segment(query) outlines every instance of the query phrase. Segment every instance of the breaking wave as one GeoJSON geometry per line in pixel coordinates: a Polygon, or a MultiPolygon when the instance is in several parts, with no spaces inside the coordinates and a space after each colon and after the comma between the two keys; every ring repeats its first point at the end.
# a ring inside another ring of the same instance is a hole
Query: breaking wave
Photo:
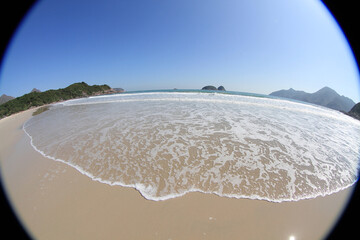
{"type": "Polygon", "coordinates": [[[66,163],[93,179],[107,184],[134,187],[146,198],[152,200],[164,200],[197,191],[228,197],[258,199],[276,202],[293,201],[327,195],[349,187],[357,181],[358,176],[360,145],[360,122],[337,111],[321,107],[278,99],[264,98],[235,95],[204,93],[153,92],[103,96],[72,100],[53,105],[50,110],[33,117],[25,123],[23,129],[30,136],[32,146],[46,157],[66,163]]]}

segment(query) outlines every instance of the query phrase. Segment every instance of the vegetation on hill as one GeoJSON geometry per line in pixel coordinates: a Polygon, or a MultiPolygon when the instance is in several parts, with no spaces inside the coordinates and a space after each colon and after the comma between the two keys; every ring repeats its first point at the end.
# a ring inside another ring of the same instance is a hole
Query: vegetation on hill
{"type": "Polygon", "coordinates": [[[34,91],[30,93],[24,95],[11,100],[1,105],[0,106],[0,118],[34,107],[40,106],[60,101],[89,96],[103,94],[112,89],[107,85],[94,85],[90,86],[84,82],[80,83],[75,83],[65,88],[56,90],[49,90],[44,92],[40,92],[34,91]]]}
{"type": "Polygon", "coordinates": [[[349,111],[348,115],[349,115],[359,120],[360,120],[360,102],[358,103],[349,111]]]}
{"type": "Polygon", "coordinates": [[[35,111],[33,112],[32,116],[38,115],[41,114],[41,113],[46,111],[49,110],[49,106],[47,105],[40,107],[35,111]]]}

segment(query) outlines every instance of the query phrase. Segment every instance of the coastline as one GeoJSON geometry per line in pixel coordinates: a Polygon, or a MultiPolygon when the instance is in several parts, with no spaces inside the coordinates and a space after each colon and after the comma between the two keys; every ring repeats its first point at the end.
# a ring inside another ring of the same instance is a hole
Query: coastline
{"type": "Polygon", "coordinates": [[[260,239],[266,237],[272,239],[288,239],[292,235],[299,239],[320,239],[326,236],[327,232],[336,221],[352,191],[354,186],[328,196],[294,202],[288,202],[276,203],[258,200],[226,198],[197,192],[189,193],[184,196],[158,202],[145,200],[136,189],[117,186],[112,186],[94,181],[66,164],[46,158],[32,148],[29,138],[22,129],[23,124],[30,118],[35,109],[31,109],[0,120],[0,150],[1,172],[3,184],[15,210],[30,234],[37,239],[111,239],[115,238],[134,239],[237,239],[260,239]]]}

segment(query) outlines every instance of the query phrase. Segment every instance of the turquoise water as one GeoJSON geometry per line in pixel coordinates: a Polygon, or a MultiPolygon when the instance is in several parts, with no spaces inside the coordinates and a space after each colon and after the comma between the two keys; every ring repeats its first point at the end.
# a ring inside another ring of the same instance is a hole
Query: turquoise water
{"type": "Polygon", "coordinates": [[[266,98],[270,98],[277,99],[278,97],[262,94],[252,93],[243,92],[231,91],[224,91],[208,90],[188,89],[163,89],[161,90],[149,90],[133,91],[129,91],[121,93],[119,94],[123,94],[142,93],[153,93],[170,92],[177,93],[175,92],[183,93],[181,92],[198,93],[206,93],[225,94],[233,95],[246,96],[259,97],[266,98]]]}
{"type": "Polygon", "coordinates": [[[262,98],[277,99],[289,101],[299,103],[310,105],[318,107],[323,108],[323,106],[321,106],[307,102],[302,101],[294,99],[287,98],[256,93],[243,92],[235,91],[227,91],[209,90],[189,89],[161,89],[157,90],[147,90],[131,91],[127,91],[119,94],[145,93],[150,93],[155,92],[153,93],[159,92],[157,93],[166,92],[171,92],[175,93],[177,92],[182,93],[180,92],[199,93],[206,93],[221,94],[225,94],[242,96],[257,97],[262,98]]]}

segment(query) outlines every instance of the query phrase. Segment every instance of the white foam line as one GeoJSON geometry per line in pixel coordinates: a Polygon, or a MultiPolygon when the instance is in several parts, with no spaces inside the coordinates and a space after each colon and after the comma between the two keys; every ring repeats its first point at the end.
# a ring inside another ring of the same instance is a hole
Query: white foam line
{"type": "Polygon", "coordinates": [[[95,181],[106,184],[112,186],[118,186],[134,188],[145,198],[149,200],[156,201],[162,201],[183,196],[188,193],[194,192],[198,192],[206,194],[214,194],[223,197],[233,198],[240,199],[265,200],[266,201],[279,203],[282,202],[297,201],[307,199],[312,199],[321,196],[323,197],[346,189],[355,184],[358,181],[356,180],[352,183],[340,188],[330,192],[320,193],[314,194],[309,196],[294,198],[289,198],[273,199],[265,197],[260,196],[255,194],[249,196],[241,194],[223,194],[216,192],[205,191],[195,188],[190,189],[182,193],[175,193],[164,196],[156,197],[146,194],[146,192],[149,187],[144,185],[140,183],[132,184],[125,184],[121,182],[113,182],[104,180],[95,176],[84,170],[80,167],[74,164],[67,162],[63,160],[52,157],[46,154],[42,151],[37,148],[33,143],[33,139],[31,135],[27,132],[25,126],[30,119],[26,122],[25,122],[22,129],[30,139],[30,143],[33,148],[42,155],[47,158],[55,161],[63,163],[69,166],[74,168],[82,174],[86,176],[95,181]]]}
{"type": "Polygon", "coordinates": [[[307,109],[293,108],[281,105],[280,106],[264,103],[250,102],[225,100],[211,99],[193,99],[195,98],[190,99],[184,98],[186,99],[176,98],[153,98],[149,99],[120,99],[107,101],[93,102],[87,102],[71,104],[66,104],[66,102],[60,103],[66,106],[91,105],[97,104],[116,103],[139,102],[157,101],[194,102],[199,102],[220,103],[231,104],[244,105],[248,105],[264,107],[280,109],[296,112],[300,112],[314,115],[327,117],[335,119],[342,121],[350,122],[357,125],[360,125],[360,122],[346,115],[336,111],[332,111],[329,109],[318,108],[314,106],[302,104],[307,107],[314,109],[316,111],[312,111],[307,109]]]}
{"type": "Polygon", "coordinates": [[[123,93],[108,95],[93,96],[82,98],[73,99],[58,103],[61,104],[73,101],[79,101],[87,99],[99,99],[103,98],[105,99],[107,98],[122,97],[126,98],[135,96],[150,95],[193,95],[198,95],[205,94],[209,95],[208,93],[194,92],[145,92],[141,93],[123,93]]]}
{"type": "Polygon", "coordinates": [[[250,99],[254,99],[266,101],[266,100],[283,103],[284,102],[289,103],[295,105],[305,106],[311,108],[315,108],[313,109],[319,110],[319,108],[323,110],[338,111],[323,107],[319,105],[319,106],[304,102],[297,102],[286,99],[270,98],[255,96],[242,95],[228,94],[213,92],[215,93],[209,92],[141,92],[139,93],[123,93],[108,95],[93,96],[85,98],[81,98],[68,100],[64,102],[61,102],[60,104],[73,101],[77,101],[81,100],[90,99],[111,98],[116,97],[127,97],[147,95],[194,95],[201,96],[199,95],[208,96],[212,96],[214,95],[219,96],[225,98],[229,98],[250,99]]]}
{"type": "MultiPolygon", "coordinates": [[[[139,192],[145,199],[155,201],[163,201],[175,198],[184,196],[188,193],[197,192],[207,194],[214,194],[220,197],[234,198],[238,199],[242,199],[259,200],[277,203],[286,202],[291,202],[309,199],[313,199],[321,196],[322,197],[328,196],[335,193],[339,192],[348,188],[355,184],[358,181],[354,181],[354,182],[345,186],[330,192],[323,193],[319,193],[311,195],[295,198],[287,198],[273,199],[265,197],[260,196],[255,194],[251,195],[235,194],[222,194],[215,191],[214,192],[208,191],[204,191],[200,189],[194,188],[188,190],[182,193],[176,193],[170,194],[165,196],[155,197],[148,195],[143,192],[144,191],[143,184],[138,184],[138,186],[127,185],[119,182],[117,182],[114,184],[108,184],[110,185],[114,185],[126,187],[130,187],[134,188],[139,191],[139,192]]],[[[106,183],[106,181],[100,181],[98,182],[106,183]]]]}
{"type": "Polygon", "coordinates": [[[195,101],[212,102],[219,103],[217,102],[236,104],[246,104],[251,105],[271,107],[280,109],[284,109],[292,111],[297,111],[330,117],[335,119],[344,120],[345,119],[357,125],[360,125],[360,122],[338,111],[328,108],[307,103],[297,102],[286,99],[269,98],[254,96],[238,95],[217,93],[199,92],[145,92],[141,93],[123,93],[108,95],[94,96],[85,98],[73,99],[58,103],[62,105],[76,105],[99,104],[105,103],[126,102],[156,101],[195,101]],[[92,99],[123,98],[130,98],[136,96],[143,96],[160,95],[174,96],[178,95],[182,96],[186,95],[190,96],[209,97],[215,95],[222,98],[231,98],[232,100],[225,99],[221,100],[211,99],[203,99],[205,98],[197,99],[183,99],[179,97],[177,98],[166,98],[132,99],[126,99],[106,100],[98,102],[77,103],[75,102],[82,101],[88,99],[92,99]],[[282,105],[283,103],[293,105],[301,108],[302,109],[293,108],[282,105]],[[276,106],[269,104],[263,102],[268,101],[275,103],[281,104],[280,106],[276,106]],[[243,102],[243,100],[254,100],[262,101],[258,103],[252,102],[243,102]],[[303,109],[303,107],[314,110],[314,112],[307,110],[303,109]],[[325,112],[327,113],[322,114],[318,111],[325,112]],[[337,115],[336,117],[333,115],[337,115]]]}

